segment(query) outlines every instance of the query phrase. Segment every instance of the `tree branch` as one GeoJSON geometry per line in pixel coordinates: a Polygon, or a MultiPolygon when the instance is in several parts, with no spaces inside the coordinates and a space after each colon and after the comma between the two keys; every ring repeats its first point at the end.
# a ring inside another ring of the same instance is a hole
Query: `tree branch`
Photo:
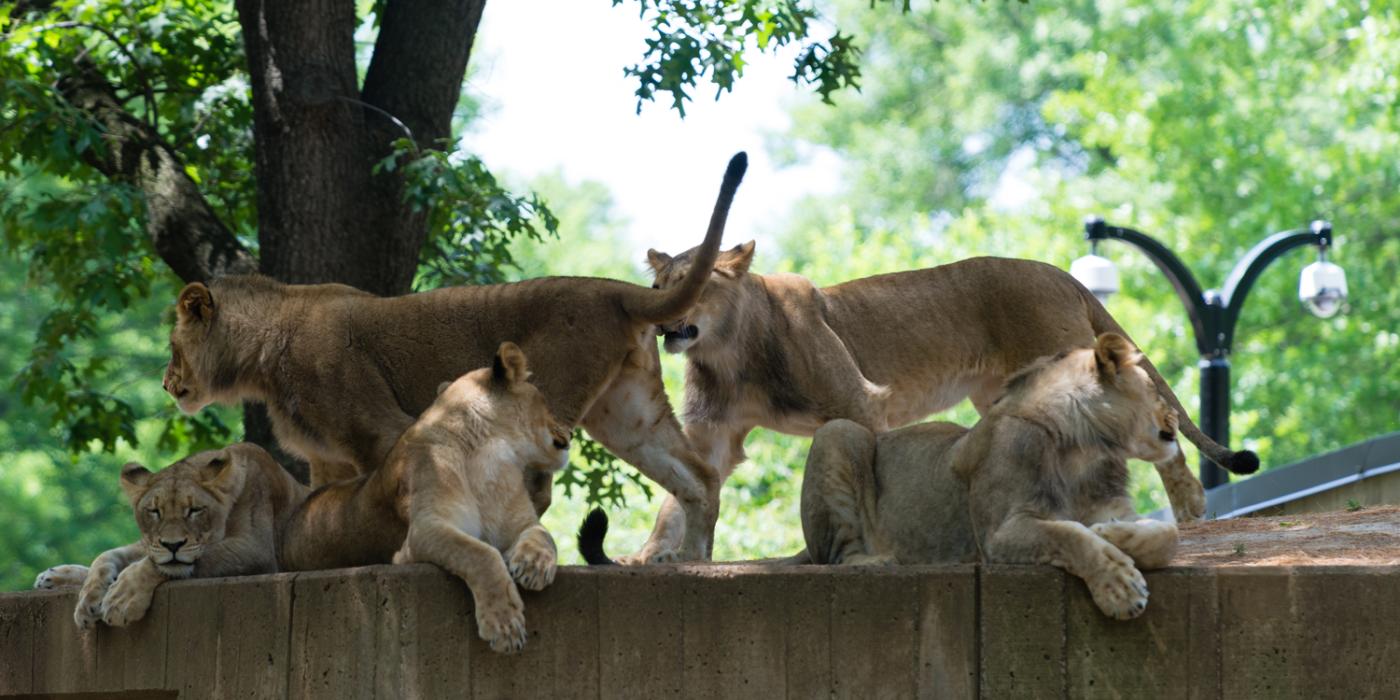
{"type": "Polygon", "coordinates": [[[99,124],[104,132],[107,148],[90,150],[83,155],[88,163],[109,177],[130,182],[140,188],[146,198],[147,218],[146,228],[156,251],[178,276],[186,282],[206,280],[219,274],[255,272],[257,261],[215,214],[173,151],[152,128],[125,110],[110,83],[90,61],[84,58],[76,62],[74,72],[61,80],[58,87],[64,98],[99,124]]]}

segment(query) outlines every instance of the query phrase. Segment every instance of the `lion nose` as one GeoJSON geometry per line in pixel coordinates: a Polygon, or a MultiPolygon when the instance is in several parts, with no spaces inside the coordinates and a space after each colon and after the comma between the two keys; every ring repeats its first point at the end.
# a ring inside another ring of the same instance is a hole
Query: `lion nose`
{"type": "Polygon", "coordinates": [[[173,542],[162,540],[160,541],[162,545],[174,555],[188,540],[183,540],[173,542]]]}

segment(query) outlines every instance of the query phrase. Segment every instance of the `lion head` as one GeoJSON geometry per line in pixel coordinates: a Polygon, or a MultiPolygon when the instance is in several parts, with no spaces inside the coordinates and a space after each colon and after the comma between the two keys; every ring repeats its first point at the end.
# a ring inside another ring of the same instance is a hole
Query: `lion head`
{"type": "Polygon", "coordinates": [[[998,404],[1006,403],[1018,410],[1032,409],[1046,420],[1054,422],[1060,434],[1074,444],[1107,448],[1124,457],[1159,463],[1175,457],[1179,449],[1177,442],[1178,416],[1162,397],[1152,379],[1140,365],[1143,356],[1130,341],[1114,333],[1105,333],[1097,338],[1094,347],[1069,351],[1056,356],[1039,360],[1008,379],[1005,394],[998,404]]]}
{"type": "Polygon", "coordinates": [[[130,463],[123,467],[120,478],[122,488],[131,503],[140,532],[140,543],[148,556],[165,575],[176,578],[189,577],[206,549],[224,540],[228,516],[234,503],[242,493],[249,462],[267,454],[255,445],[240,443],[221,450],[200,452],[174,463],[158,472],[151,472],[140,464],[130,463]]]}
{"type": "Polygon", "coordinates": [[[489,422],[492,434],[506,440],[525,467],[552,472],[562,469],[567,463],[571,437],[570,426],[561,424],[552,414],[543,394],[531,383],[526,356],[515,343],[505,342],[500,345],[491,367],[477,369],[439,387],[439,397],[431,411],[441,408],[468,411],[489,422]]]}
{"type": "MultiPolygon", "coordinates": [[[[663,346],[667,352],[677,353],[722,342],[727,324],[732,324],[743,296],[741,283],[747,274],[753,257],[755,244],[751,241],[721,252],[716,261],[714,271],[697,304],[681,319],[658,326],[658,333],[664,336],[663,346]]],[[[691,266],[695,249],[673,256],[654,250],[647,250],[648,262],[654,273],[653,288],[668,289],[681,283],[691,266]]]]}

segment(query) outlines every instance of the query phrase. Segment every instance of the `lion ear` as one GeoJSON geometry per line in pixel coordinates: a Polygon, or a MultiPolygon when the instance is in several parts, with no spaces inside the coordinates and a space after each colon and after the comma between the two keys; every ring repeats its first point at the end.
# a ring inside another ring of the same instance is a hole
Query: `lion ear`
{"type": "Polygon", "coordinates": [[[528,380],[529,374],[526,357],[522,350],[514,343],[508,341],[501,344],[493,362],[492,375],[494,380],[512,385],[528,380]]]}
{"type": "Polygon", "coordinates": [[[1104,333],[1098,337],[1095,347],[1095,357],[1098,370],[1101,375],[1107,377],[1115,376],[1123,369],[1137,362],[1140,354],[1130,341],[1115,333],[1104,333]]]}
{"type": "Polygon", "coordinates": [[[178,318],[181,323],[207,323],[212,319],[215,309],[211,291],[203,283],[195,282],[185,286],[178,295],[176,307],[178,318]]]}
{"type": "Polygon", "coordinates": [[[201,482],[204,486],[213,490],[228,492],[235,490],[238,472],[236,466],[239,456],[234,450],[225,449],[219,452],[200,468],[201,482]]]}
{"type": "Polygon", "coordinates": [[[444,381],[438,385],[436,392],[439,396],[449,388],[453,382],[451,381],[444,381]]]}
{"type": "Polygon", "coordinates": [[[721,252],[716,263],[716,269],[726,272],[732,275],[739,275],[747,272],[751,264],[755,248],[755,242],[751,240],[726,251],[721,252]]]}
{"type": "Polygon", "coordinates": [[[648,249],[647,254],[647,262],[654,272],[659,272],[672,261],[672,257],[666,253],[658,251],[654,249],[648,249]]]}
{"type": "Polygon", "coordinates": [[[132,462],[123,465],[120,475],[120,483],[123,491],[133,505],[145,494],[147,484],[153,473],[138,463],[132,462]]]}

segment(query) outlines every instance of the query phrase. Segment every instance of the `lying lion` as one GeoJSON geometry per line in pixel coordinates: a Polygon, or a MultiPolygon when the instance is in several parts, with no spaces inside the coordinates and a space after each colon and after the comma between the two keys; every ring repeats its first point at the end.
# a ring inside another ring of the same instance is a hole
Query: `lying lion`
{"type": "Polygon", "coordinates": [[[1056,565],[1085,580],[1099,609],[1118,620],[1136,617],[1146,608],[1148,590],[1139,569],[1165,566],[1175,551],[1178,532],[1173,524],[1137,519],[1127,492],[1127,458],[1163,462],[1178,452],[1176,412],[1163,400],[1134,346],[1117,334],[1103,334],[1092,349],[1076,350],[1033,363],[1008,380],[1006,392],[971,430],[948,423],[921,424],[878,435],[850,420],[837,420],[818,428],[807,460],[800,508],[808,558],[818,564],[929,564],[982,560],[993,562],[1056,565]]]}
{"type": "MultiPolygon", "coordinates": [[[[707,556],[709,529],[702,525],[717,517],[719,481],[711,468],[692,451],[669,405],[659,371],[659,356],[650,328],[684,314],[698,299],[718,250],[728,209],[747,166],[743,152],[731,159],[703,244],[696,249],[697,271],[663,291],[606,279],[554,277],[509,284],[449,288],[384,299],[341,285],[286,285],[262,276],[232,276],[186,286],[179,294],[164,387],[189,414],[213,402],[259,401],[266,404],[275,435],[284,448],[310,462],[313,487],[367,473],[382,464],[404,430],[434,399],[438,385],[489,363],[502,340],[514,339],[533,360],[535,379],[560,422],[571,428],[581,423],[592,437],[663,487],[680,502],[686,522],[692,522],[678,552],[684,559],[707,556]]],[[[548,504],[551,483],[544,477],[531,488],[541,511],[548,504]]],[[[675,546],[643,552],[643,559],[669,558],[675,546]]]]}
{"type": "MultiPolygon", "coordinates": [[[[744,437],[757,426],[795,435],[810,435],[825,422],[842,417],[880,433],[949,408],[967,396],[983,416],[1001,392],[1005,379],[1041,356],[1090,345],[1101,332],[1125,333],[1096,299],[1068,274],[1050,265],[1032,261],[984,257],[926,269],[875,276],[821,289],[795,274],[758,275],[748,271],[755,248],[751,242],[720,254],[698,304],[677,320],[660,326],[667,352],[684,352],[688,358],[684,411],[686,433],[694,447],[724,479],[743,458],[744,437]]],[[[1239,474],[1257,470],[1258,459],[1251,451],[1233,452],[1209,439],[1191,422],[1170,388],[1148,361],[1140,364],[1172,408],[1182,416],[1184,434],[1212,460],[1239,474]]],[[[1178,453],[1158,466],[1178,521],[1200,519],[1205,506],[1203,490],[1178,453]]],[[[673,289],[709,263],[694,250],[674,257],[654,251],[647,252],[658,288],[673,289]]],[[[647,547],[654,548],[675,537],[680,525],[669,500],[647,547]]]]}
{"type": "Polygon", "coordinates": [[[48,589],[81,586],[73,618],[80,628],[90,628],[98,619],[118,628],[144,618],[157,586],[168,580],[272,573],[279,570],[277,552],[289,519],[308,494],[307,488],[294,480],[269,454],[255,444],[239,443],[220,450],[197,453],[154,473],[135,463],[124,465],[119,482],[131,503],[141,537],[136,543],[103,552],[90,567],[67,565],[52,568],[38,575],[35,588],[48,589]]]}
{"type": "Polygon", "coordinates": [[[528,488],[537,473],[553,474],[567,463],[570,431],[552,417],[544,395],[530,383],[526,357],[515,344],[503,343],[489,368],[475,370],[444,386],[438,398],[401,437],[383,467],[368,475],[327,486],[313,494],[290,522],[280,559],[289,570],[321,569],[380,563],[430,562],[465,580],[473,595],[479,635],[497,652],[517,652],[526,642],[523,606],[516,584],[537,591],[552,583],[556,568],[556,544],[540,522],[528,488]]]}
{"type": "Polygon", "coordinates": [[[554,541],[540,523],[527,486],[536,472],[554,473],[568,462],[569,430],[554,420],[540,391],[530,383],[526,357],[515,344],[503,343],[491,365],[442,385],[439,397],[403,435],[381,470],[308,493],[259,446],[246,443],[194,455],[154,474],[133,463],[122,470],[122,485],[132,502],[142,541],[101,554],[90,568],[67,564],[40,573],[35,588],[61,588],[82,583],[74,620],[85,629],[98,619],[122,627],[144,617],[157,585],[172,578],[228,576],[418,561],[434,563],[465,580],[473,593],[479,632],[495,651],[518,651],[525,643],[523,605],[515,584],[537,591],[552,583],[557,565],[554,541]]]}

